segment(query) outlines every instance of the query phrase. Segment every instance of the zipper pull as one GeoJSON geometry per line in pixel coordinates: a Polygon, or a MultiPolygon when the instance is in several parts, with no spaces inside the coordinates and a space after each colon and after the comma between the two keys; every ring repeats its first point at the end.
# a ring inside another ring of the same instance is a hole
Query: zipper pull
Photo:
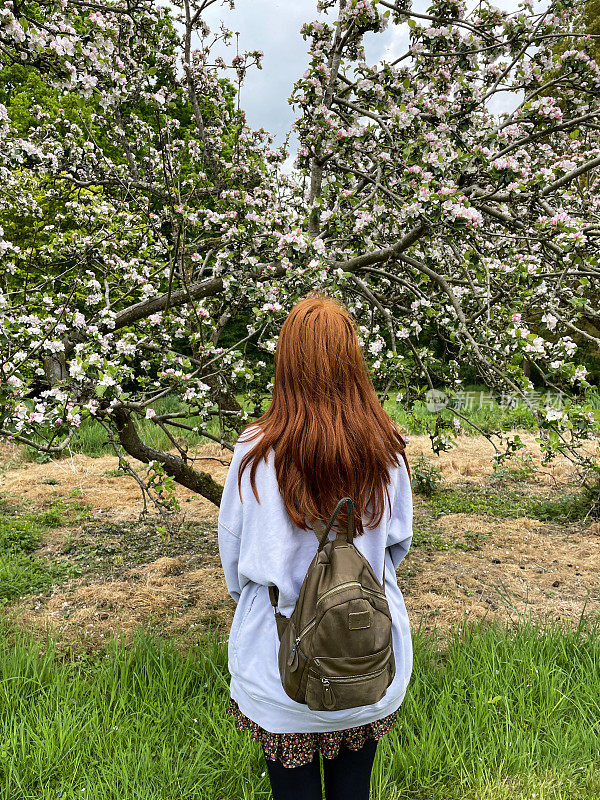
{"type": "Polygon", "coordinates": [[[288,666],[292,667],[292,672],[296,668],[297,664],[294,666],[295,662],[297,662],[297,649],[300,641],[300,637],[296,637],[291,649],[290,654],[288,658],[288,666]]]}
{"type": "Polygon", "coordinates": [[[326,678],[322,676],[321,679],[323,690],[323,700],[325,707],[330,708],[334,705],[334,697],[332,689],[330,685],[330,681],[326,678]]]}

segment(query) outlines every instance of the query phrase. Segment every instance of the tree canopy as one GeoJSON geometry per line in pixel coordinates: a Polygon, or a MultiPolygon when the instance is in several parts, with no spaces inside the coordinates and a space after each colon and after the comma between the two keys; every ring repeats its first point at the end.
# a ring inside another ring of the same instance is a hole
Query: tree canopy
{"type": "MultiPolygon", "coordinates": [[[[0,434],[52,454],[65,451],[86,416],[99,420],[113,445],[218,504],[221,490],[172,434],[185,427],[214,439],[205,427],[216,418],[224,447],[250,416],[230,398],[241,391],[256,408],[270,388],[270,362],[281,323],[298,297],[316,287],[343,299],[355,317],[373,377],[382,399],[394,388],[407,406],[436,388],[459,389],[461,365],[468,364],[487,387],[524,399],[536,417],[546,459],[560,449],[597,479],[598,461],[578,449],[598,435],[581,348],[600,345],[598,184],[600,69],[585,43],[594,41],[573,0],[553,0],[540,12],[527,0],[511,13],[483,1],[470,11],[459,0],[434,0],[424,14],[403,0],[320,0],[323,17],[302,26],[309,63],[291,93],[300,145],[292,171],[283,170],[288,146],[276,148],[268,131],[250,129],[235,94],[248,69],[261,67],[261,51],[238,54],[229,63],[213,56],[215,40],[232,37],[226,27],[213,35],[202,16],[214,0],[181,0],[166,6],[152,0],[62,3],[25,1],[2,7],[0,65],[10,80],[0,94],[0,226],[4,267],[0,295],[0,434]],[[410,47],[396,60],[366,63],[364,35],[380,35],[389,25],[408,27],[410,47]],[[172,437],[173,451],[158,451],[140,436],[138,421],[149,418],[172,437]],[[564,393],[568,401],[559,409],[530,402],[534,377],[537,385],[564,393]],[[151,404],[164,395],[177,395],[187,411],[156,415],[151,404]],[[506,96],[514,100],[511,112],[495,110],[506,96]],[[265,358],[250,358],[249,344],[265,358]]],[[[521,445],[518,437],[497,435],[492,442],[500,459],[521,445]]],[[[451,447],[451,436],[442,427],[433,438],[436,448],[451,447]]]]}

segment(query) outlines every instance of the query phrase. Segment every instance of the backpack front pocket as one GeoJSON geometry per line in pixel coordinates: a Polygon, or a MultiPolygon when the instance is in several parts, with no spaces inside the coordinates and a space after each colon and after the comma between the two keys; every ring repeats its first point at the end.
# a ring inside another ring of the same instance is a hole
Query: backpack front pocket
{"type": "Polygon", "coordinates": [[[373,654],[359,657],[314,657],[309,668],[306,692],[306,703],[311,710],[338,710],[370,705],[379,701],[385,694],[395,674],[395,663],[391,645],[373,654]]]}

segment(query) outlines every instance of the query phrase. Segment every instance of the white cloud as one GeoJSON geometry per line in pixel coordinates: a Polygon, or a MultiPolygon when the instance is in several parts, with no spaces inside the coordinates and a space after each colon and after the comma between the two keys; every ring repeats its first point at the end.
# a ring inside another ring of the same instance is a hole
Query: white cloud
{"type": "MultiPolygon", "coordinates": [[[[282,144],[294,121],[295,113],[288,101],[295,82],[308,67],[308,44],[299,33],[303,24],[314,19],[335,19],[335,7],[327,15],[316,12],[316,0],[238,0],[232,12],[228,5],[214,4],[205,11],[204,18],[213,32],[218,32],[221,19],[230,30],[239,32],[239,52],[258,49],[263,51],[262,70],[249,69],[241,89],[240,104],[245,111],[248,123],[253,128],[263,127],[275,136],[275,146],[282,144]]],[[[390,24],[383,34],[367,34],[364,41],[367,63],[373,63],[380,60],[392,61],[405,53],[408,45],[408,29],[406,25],[396,26],[390,24]]],[[[514,110],[522,97],[504,93],[492,100],[489,109],[495,113],[514,110]]],[[[228,48],[219,42],[215,49],[215,55],[221,55],[229,64],[236,52],[236,36],[228,48]]],[[[515,11],[519,0],[496,0],[496,5],[504,10],[515,11]]],[[[414,0],[413,11],[425,13],[430,0],[414,0]]],[[[297,141],[292,136],[290,140],[292,153],[297,148],[297,141]]],[[[235,72],[231,71],[230,76],[235,80],[235,72]]],[[[474,6],[473,0],[467,5],[474,6]]]]}
{"type": "MultiPolygon", "coordinates": [[[[211,29],[216,31],[222,18],[230,30],[239,32],[239,51],[245,51],[258,49],[263,51],[262,70],[254,68],[248,71],[241,89],[240,104],[245,111],[249,125],[254,128],[263,127],[275,136],[275,144],[282,144],[294,120],[294,113],[287,101],[292,92],[294,82],[302,75],[308,65],[307,44],[301,36],[300,29],[305,22],[324,16],[316,14],[316,0],[295,0],[291,3],[280,0],[238,0],[234,12],[215,4],[207,10],[204,17],[211,29]]],[[[231,47],[218,46],[217,51],[228,63],[235,54],[235,36],[231,47]]]]}

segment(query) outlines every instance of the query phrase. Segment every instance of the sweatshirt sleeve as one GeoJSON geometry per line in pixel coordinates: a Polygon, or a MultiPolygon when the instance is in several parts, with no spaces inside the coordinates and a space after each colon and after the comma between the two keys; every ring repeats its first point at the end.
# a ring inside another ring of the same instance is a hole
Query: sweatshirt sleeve
{"type": "Polygon", "coordinates": [[[397,470],[396,490],[392,503],[386,546],[389,550],[395,570],[407,554],[410,547],[413,534],[413,502],[412,487],[404,459],[403,457],[397,470]]]}
{"type": "Polygon", "coordinates": [[[223,490],[218,517],[218,543],[221,562],[228,591],[230,595],[236,603],[239,601],[241,590],[238,571],[241,541],[242,525],[242,507],[238,493],[237,476],[239,465],[236,448],[228,469],[223,490]]]}

